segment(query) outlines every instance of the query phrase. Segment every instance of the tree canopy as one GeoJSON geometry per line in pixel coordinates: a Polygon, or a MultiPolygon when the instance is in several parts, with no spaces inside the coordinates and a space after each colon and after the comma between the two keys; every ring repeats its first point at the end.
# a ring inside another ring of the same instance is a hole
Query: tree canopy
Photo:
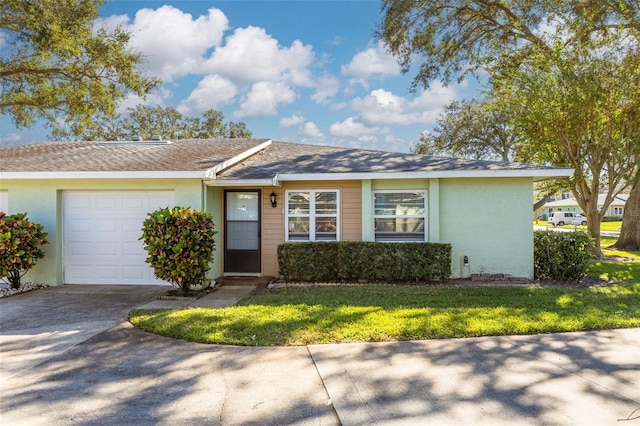
{"type": "Polygon", "coordinates": [[[102,116],[89,125],[83,128],[59,126],[52,131],[50,138],[55,141],[83,140],[102,141],[128,140],[138,136],[143,139],[149,140],[156,135],[168,140],[187,139],[230,138],[251,138],[252,132],[246,128],[245,122],[225,122],[223,113],[213,109],[205,111],[198,117],[191,117],[185,116],[172,107],[138,105],[133,108],[129,108],[125,113],[114,116],[102,116]]]}
{"type": "Polygon", "coordinates": [[[428,86],[436,77],[448,82],[480,68],[487,73],[498,100],[505,110],[514,110],[513,126],[525,136],[520,153],[525,159],[552,165],[573,167],[576,171],[570,185],[579,204],[587,216],[589,232],[596,240],[595,252],[600,255],[599,226],[604,209],[598,211],[597,200],[600,188],[605,186],[609,203],[637,173],[638,121],[640,85],[640,0],[511,0],[505,1],[459,0],[446,1],[438,0],[383,0],[384,18],[377,33],[407,72],[415,59],[422,60],[412,87],[428,86]]]}
{"type": "Polygon", "coordinates": [[[97,26],[98,10],[105,0],[3,0],[0,4],[0,35],[4,42],[0,59],[0,113],[10,115],[17,127],[29,127],[40,118],[52,123],[58,120],[82,128],[91,124],[95,115],[112,115],[119,100],[129,92],[143,97],[160,84],[158,80],[142,76],[136,69],[143,59],[141,55],[129,49],[130,34],[119,28],[110,31],[97,26]]]}
{"type": "Polygon", "coordinates": [[[493,99],[489,97],[480,100],[454,101],[445,108],[444,112],[437,120],[433,133],[425,133],[420,136],[420,140],[414,148],[414,152],[424,154],[453,156],[466,158],[498,160],[506,162],[514,161],[519,145],[519,135],[512,127],[512,116],[507,112],[498,108],[493,99]]]}

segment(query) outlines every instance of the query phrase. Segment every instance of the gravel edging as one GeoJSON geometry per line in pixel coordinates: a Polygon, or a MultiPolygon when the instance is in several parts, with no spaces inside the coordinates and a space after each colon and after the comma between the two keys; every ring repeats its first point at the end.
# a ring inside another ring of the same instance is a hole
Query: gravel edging
{"type": "Polygon", "coordinates": [[[8,284],[4,282],[0,282],[0,298],[4,298],[31,291],[43,288],[48,287],[47,285],[35,283],[30,282],[22,284],[19,289],[15,289],[11,288],[8,284]]]}

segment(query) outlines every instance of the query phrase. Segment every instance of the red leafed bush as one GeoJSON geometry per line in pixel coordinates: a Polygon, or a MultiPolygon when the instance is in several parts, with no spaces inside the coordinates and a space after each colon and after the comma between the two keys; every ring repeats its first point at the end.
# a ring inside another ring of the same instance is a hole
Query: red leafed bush
{"type": "Polygon", "coordinates": [[[36,264],[37,260],[45,256],[42,246],[48,243],[46,239],[48,234],[43,231],[43,226],[39,224],[32,222],[27,219],[27,213],[8,215],[4,212],[0,212],[0,274],[2,279],[8,279],[11,288],[15,289],[19,289],[21,285],[21,277],[36,264]]]}

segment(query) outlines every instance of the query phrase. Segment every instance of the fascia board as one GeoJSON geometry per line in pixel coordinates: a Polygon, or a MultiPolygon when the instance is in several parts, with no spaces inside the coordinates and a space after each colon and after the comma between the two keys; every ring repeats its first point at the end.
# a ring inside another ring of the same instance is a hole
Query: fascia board
{"type": "Polygon", "coordinates": [[[396,179],[437,178],[481,178],[512,177],[527,177],[536,180],[542,180],[556,178],[569,177],[573,175],[573,169],[532,169],[528,170],[494,170],[466,171],[462,170],[440,171],[397,172],[331,173],[324,173],[316,174],[312,173],[290,174],[278,174],[277,180],[282,182],[289,181],[317,181],[340,180],[396,179]]]}
{"type": "Polygon", "coordinates": [[[206,177],[210,179],[216,179],[218,173],[230,167],[264,149],[271,145],[272,140],[268,140],[251,148],[241,153],[210,168],[206,172],[206,177]]]}
{"type": "Polygon", "coordinates": [[[204,179],[206,174],[202,171],[62,171],[60,172],[0,172],[0,179],[15,180],[56,179],[167,179],[204,179]]]}
{"type": "Polygon", "coordinates": [[[272,179],[206,179],[203,181],[206,186],[215,187],[257,187],[276,186],[272,179]]]}

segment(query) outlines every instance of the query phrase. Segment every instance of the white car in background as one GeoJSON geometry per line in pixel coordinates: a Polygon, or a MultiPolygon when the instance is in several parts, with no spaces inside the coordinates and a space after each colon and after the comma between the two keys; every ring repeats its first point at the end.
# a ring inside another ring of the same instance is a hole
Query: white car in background
{"type": "Polygon", "coordinates": [[[580,225],[587,225],[586,217],[584,215],[575,213],[575,212],[558,211],[556,212],[550,212],[548,219],[548,223],[557,226],[563,226],[567,224],[580,225]]]}

